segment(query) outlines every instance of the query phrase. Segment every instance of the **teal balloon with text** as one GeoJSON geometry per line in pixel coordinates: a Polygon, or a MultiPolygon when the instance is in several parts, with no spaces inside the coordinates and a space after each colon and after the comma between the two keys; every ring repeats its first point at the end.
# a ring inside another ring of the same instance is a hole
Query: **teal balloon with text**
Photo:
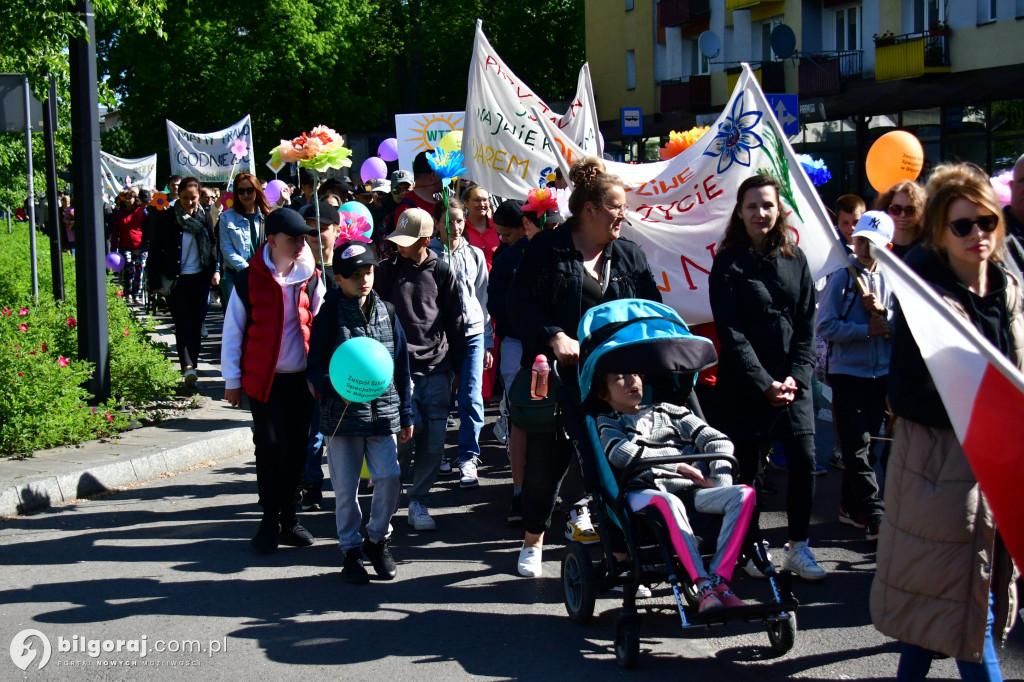
{"type": "Polygon", "coordinates": [[[393,377],[394,363],[393,358],[384,345],[377,340],[367,337],[354,337],[343,342],[333,353],[329,366],[329,374],[332,384],[339,395],[344,399],[350,402],[362,403],[371,401],[383,394],[391,383],[393,377]]]}

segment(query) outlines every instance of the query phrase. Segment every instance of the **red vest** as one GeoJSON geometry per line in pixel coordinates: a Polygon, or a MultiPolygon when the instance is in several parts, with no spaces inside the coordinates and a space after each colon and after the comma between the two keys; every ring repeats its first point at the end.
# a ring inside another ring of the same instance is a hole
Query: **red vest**
{"type": "MultiPolygon", "coordinates": [[[[267,246],[265,242],[252,258],[248,270],[248,296],[250,304],[247,308],[248,318],[243,341],[241,361],[242,389],[245,394],[261,402],[268,401],[279,356],[283,331],[285,298],[284,291],[264,261],[263,253],[267,246]]],[[[317,276],[317,271],[301,285],[298,301],[298,319],[306,351],[308,353],[313,315],[310,311],[309,283],[317,276]]]]}

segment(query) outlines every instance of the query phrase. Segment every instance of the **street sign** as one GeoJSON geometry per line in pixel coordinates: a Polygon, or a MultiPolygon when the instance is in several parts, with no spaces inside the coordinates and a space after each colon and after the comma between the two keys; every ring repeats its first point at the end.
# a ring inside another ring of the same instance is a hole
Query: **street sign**
{"type": "Polygon", "coordinates": [[[800,133],[799,118],[799,106],[798,95],[794,94],[770,94],[766,93],[765,96],[780,125],[782,126],[783,133],[788,136],[796,135],[800,133]]]}
{"type": "Polygon", "coordinates": [[[272,158],[266,162],[266,166],[272,170],[276,176],[285,165],[285,162],[281,161],[275,164],[272,158]]]}
{"type": "Polygon", "coordinates": [[[623,107],[621,110],[621,133],[623,136],[634,135],[642,135],[642,107],[631,108],[623,107]]]}
{"type": "MultiPolygon", "coordinates": [[[[25,132],[25,83],[23,74],[0,74],[0,132],[25,132]]],[[[37,131],[42,131],[44,126],[44,120],[42,104],[32,95],[30,99],[31,125],[37,131]]]]}

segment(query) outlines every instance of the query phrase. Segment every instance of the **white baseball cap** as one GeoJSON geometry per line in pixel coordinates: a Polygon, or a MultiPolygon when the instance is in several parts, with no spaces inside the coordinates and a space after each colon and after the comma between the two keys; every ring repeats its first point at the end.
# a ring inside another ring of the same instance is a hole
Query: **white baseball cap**
{"type": "Polygon", "coordinates": [[[866,238],[879,247],[886,247],[892,240],[895,228],[893,221],[886,212],[872,210],[864,213],[858,221],[850,238],[861,236],[866,238]]]}

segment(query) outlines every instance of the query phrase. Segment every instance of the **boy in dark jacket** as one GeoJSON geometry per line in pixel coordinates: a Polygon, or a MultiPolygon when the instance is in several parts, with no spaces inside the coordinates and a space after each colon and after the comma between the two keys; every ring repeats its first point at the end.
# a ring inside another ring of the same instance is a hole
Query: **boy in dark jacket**
{"type": "Polygon", "coordinates": [[[426,507],[431,487],[437,478],[443,453],[454,368],[461,367],[466,352],[461,299],[455,276],[450,267],[427,247],[434,228],[432,217],[424,209],[410,208],[400,213],[395,229],[387,239],[395,244],[399,254],[382,264],[374,287],[382,298],[395,306],[396,314],[408,336],[409,365],[412,377],[412,398],[415,429],[412,487],[407,491],[410,499],[408,521],[417,531],[433,531],[436,526],[426,507]]]}
{"type": "Polygon", "coordinates": [[[320,431],[327,436],[328,465],[335,496],[336,522],[340,547],[345,554],[342,575],[349,583],[364,584],[370,579],[362,563],[364,554],[369,558],[378,577],[388,580],[395,578],[397,570],[389,549],[390,519],[397,508],[400,491],[400,469],[397,457],[396,433],[401,442],[408,442],[414,433],[407,343],[403,329],[390,304],[386,303],[373,291],[374,269],[378,264],[370,245],[356,241],[347,241],[339,246],[333,257],[334,279],[339,288],[329,292],[313,325],[307,374],[320,395],[320,431]],[[332,353],[347,340],[359,335],[381,341],[394,358],[394,379],[381,397],[365,403],[348,403],[337,394],[330,379],[329,368],[332,353]],[[362,515],[357,497],[361,468],[364,456],[374,484],[366,541],[360,534],[362,515]]]}

